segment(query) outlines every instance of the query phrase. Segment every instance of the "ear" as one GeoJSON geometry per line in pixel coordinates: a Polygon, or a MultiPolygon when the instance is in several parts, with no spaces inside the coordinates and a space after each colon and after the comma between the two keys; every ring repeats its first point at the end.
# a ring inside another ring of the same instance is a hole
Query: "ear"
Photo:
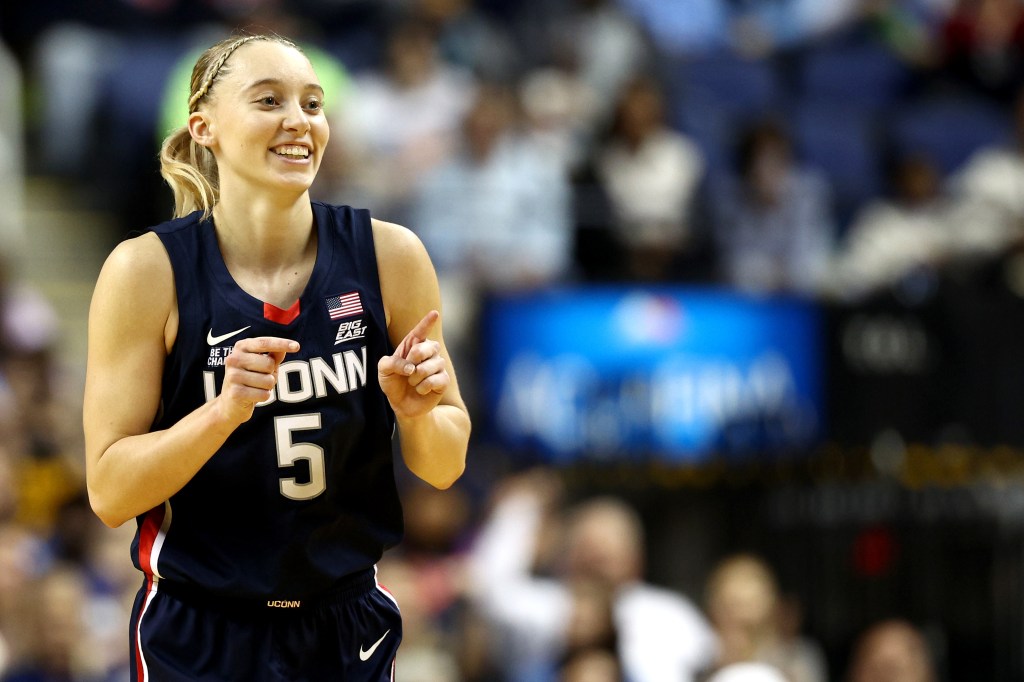
{"type": "Polygon", "coordinates": [[[212,147],[215,138],[214,131],[214,127],[205,112],[196,111],[189,115],[187,126],[191,136],[197,143],[205,147],[212,147]]]}

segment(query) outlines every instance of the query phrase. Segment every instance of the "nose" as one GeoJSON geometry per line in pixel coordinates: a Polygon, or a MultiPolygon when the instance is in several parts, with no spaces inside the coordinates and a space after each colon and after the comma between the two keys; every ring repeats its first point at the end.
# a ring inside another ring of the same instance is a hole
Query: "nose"
{"type": "Polygon", "coordinates": [[[293,103],[287,107],[282,125],[287,131],[303,134],[309,130],[311,126],[307,115],[299,103],[293,103]]]}

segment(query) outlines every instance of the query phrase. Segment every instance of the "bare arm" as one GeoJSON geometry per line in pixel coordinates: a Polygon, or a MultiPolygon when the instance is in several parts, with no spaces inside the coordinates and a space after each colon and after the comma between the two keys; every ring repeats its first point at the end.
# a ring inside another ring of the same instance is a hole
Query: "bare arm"
{"type": "Polygon", "coordinates": [[[383,300],[388,320],[388,332],[396,353],[381,359],[378,365],[378,379],[397,416],[404,460],[409,469],[420,478],[438,488],[447,488],[459,478],[464,470],[471,424],[468,412],[459,392],[455,372],[444,344],[440,314],[440,294],[435,272],[425,249],[415,235],[400,226],[373,220],[374,233],[383,300]]]}
{"type": "Polygon", "coordinates": [[[87,486],[93,509],[106,524],[114,527],[162,503],[186,484],[238,426],[251,416],[254,405],[267,397],[275,381],[275,371],[286,351],[297,349],[284,339],[258,338],[241,340],[228,360],[222,395],[191,413],[167,430],[150,431],[159,408],[164,361],[177,333],[177,318],[173,275],[167,255],[157,237],[151,234],[120,244],[108,258],[99,276],[90,308],[88,353],[83,418],[85,435],[87,486]]]}

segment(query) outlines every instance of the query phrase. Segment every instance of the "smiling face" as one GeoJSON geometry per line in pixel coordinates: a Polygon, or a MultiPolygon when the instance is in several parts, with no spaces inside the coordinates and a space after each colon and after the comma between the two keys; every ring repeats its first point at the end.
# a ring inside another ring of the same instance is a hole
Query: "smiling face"
{"type": "Polygon", "coordinates": [[[294,47],[274,41],[260,40],[241,45],[227,60],[216,77],[206,98],[190,117],[189,125],[195,139],[212,150],[216,156],[222,201],[227,195],[252,196],[253,192],[269,192],[301,195],[307,191],[314,180],[329,138],[328,124],[323,111],[323,91],[308,59],[294,47]]]}

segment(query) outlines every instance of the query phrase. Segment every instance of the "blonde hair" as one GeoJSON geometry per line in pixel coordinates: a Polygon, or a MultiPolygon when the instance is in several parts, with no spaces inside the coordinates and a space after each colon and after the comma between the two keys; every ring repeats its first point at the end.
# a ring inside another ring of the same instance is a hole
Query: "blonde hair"
{"type": "MultiPolygon", "coordinates": [[[[172,131],[163,141],[160,152],[161,175],[173,191],[175,205],[174,218],[182,217],[198,210],[203,211],[203,219],[208,218],[219,199],[219,179],[216,159],[210,150],[193,139],[187,126],[182,126],[172,131]]],[[[277,42],[299,50],[298,45],[285,38],[272,34],[252,34],[227,38],[206,49],[197,60],[192,71],[188,104],[188,114],[194,113],[208,96],[218,77],[227,71],[226,63],[236,50],[247,43],[261,41],[277,42]]]]}

